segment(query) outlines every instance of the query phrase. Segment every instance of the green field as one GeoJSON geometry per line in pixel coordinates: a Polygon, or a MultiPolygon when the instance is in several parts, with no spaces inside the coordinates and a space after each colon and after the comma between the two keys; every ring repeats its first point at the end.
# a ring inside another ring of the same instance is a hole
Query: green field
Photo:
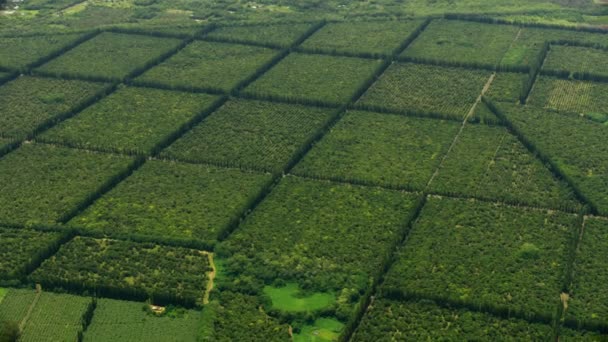
{"type": "Polygon", "coordinates": [[[603,0],[376,0],[372,1],[310,0],[254,1],[108,0],[0,0],[0,341],[197,341],[299,341],[603,341],[608,339],[608,143],[608,8],[603,0]]]}

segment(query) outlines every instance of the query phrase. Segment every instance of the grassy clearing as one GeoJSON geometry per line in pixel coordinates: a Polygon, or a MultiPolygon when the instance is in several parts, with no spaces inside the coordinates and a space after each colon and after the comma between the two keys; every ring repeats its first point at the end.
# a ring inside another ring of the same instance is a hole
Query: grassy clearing
{"type": "Polygon", "coordinates": [[[326,308],[332,305],[336,299],[335,294],[331,293],[326,293],[316,292],[311,294],[303,293],[297,283],[287,283],[285,286],[281,287],[268,286],[264,287],[264,293],[271,299],[273,308],[283,311],[290,312],[312,312],[326,308]]]}
{"type": "Polygon", "coordinates": [[[1,305],[2,301],[7,294],[9,290],[4,288],[0,288],[0,303],[1,305]]]}
{"type": "Polygon", "coordinates": [[[315,320],[312,324],[301,327],[300,332],[293,335],[293,342],[322,342],[337,341],[344,327],[344,324],[332,318],[321,317],[315,320]]]}

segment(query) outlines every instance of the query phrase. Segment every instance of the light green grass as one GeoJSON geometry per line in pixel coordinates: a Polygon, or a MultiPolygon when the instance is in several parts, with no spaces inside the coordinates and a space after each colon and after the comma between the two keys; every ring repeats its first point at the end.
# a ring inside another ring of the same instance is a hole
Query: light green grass
{"type": "Polygon", "coordinates": [[[0,288],[0,304],[8,292],[8,290],[4,288],[0,288]]]}
{"type": "Polygon", "coordinates": [[[344,324],[337,320],[332,318],[322,318],[324,317],[316,319],[313,325],[305,325],[299,334],[294,334],[293,339],[294,342],[311,342],[334,341],[338,339],[343,329],[344,324]]]}
{"type": "Polygon", "coordinates": [[[332,293],[324,293],[318,292],[308,296],[302,296],[298,284],[294,283],[288,283],[285,287],[280,287],[266,286],[263,292],[271,298],[273,308],[275,308],[283,311],[296,312],[320,310],[329,306],[335,301],[335,295],[332,293]]]}

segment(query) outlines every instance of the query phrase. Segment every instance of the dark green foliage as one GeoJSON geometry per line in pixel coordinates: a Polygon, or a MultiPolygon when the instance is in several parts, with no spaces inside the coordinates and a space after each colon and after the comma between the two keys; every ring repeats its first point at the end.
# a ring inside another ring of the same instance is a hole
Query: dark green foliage
{"type": "Polygon", "coordinates": [[[340,104],[346,103],[355,95],[360,86],[368,81],[383,64],[382,60],[373,60],[349,57],[338,57],[322,55],[315,55],[295,53],[289,55],[246,89],[247,94],[265,97],[275,98],[302,103],[340,104]]]}
{"type": "Polygon", "coordinates": [[[365,184],[381,185],[394,188],[423,190],[458,132],[460,125],[455,122],[420,118],[413,118],[397,115],[366,112],[349,112],[331,131],[328,135],[315,146],[294,169],[295,174],[309,177],[330,179],[365,184]]]}
{"type": "Polygon", "coordinates": [[[304,42],[301,47],[308,50],[330,53],[344,53],[354,55],[364,55],[373,56],[390,55],[396,52],[400,49],[401,45],[423,22],[422,20],[413,20],[409,21],[374,21],[344,22],[328,23],[304,42]]]}
{"type": "Polygon", "coordinates": [[[24,229],[12,229],[0,228],[0,239],[2,242],[2,249],[0,249],[0,279],[4,280],[9,279],[22,277],[26,275],[39,265],[42,260],[50,255],[53,251],[57,250],[65,234],[52,232],[47,233],[24,229]]]}
{"type": "Polygon", "coordinates": [[[431,116],[447,117],[461,119],[465,117],[480,94],[490,74],[484,71],[407,63],[396,63],[391,65],[375,84],[365,93],[359,102],[361,107],[384,111],[389,111],[407,114],[419,113],[431,116]]]}
{"type": "Polygon", "coordinates": [[[520,102],[521,104],[525,104],[532,89],[535,83],[539,73],[545,60],[550,48],[550,43],[546,42],[534,61],[530,66],[528,77],[524,82],[522,88],[521,87],[520,102]]]}
{"type": "Polygon", "coordinates": [[[568,247],[574,243],[578,229],[576,216],[557,212],[519,209],[512,207],[466,200],[444,199],[433,197],[428,199],[420,217],[410,233],[406,245],[400,252],[397,261],[386,276],[385,283],[389,297],[417,296],[462,304],[475,308],[483,308],[504,315],[515,313],[525,317],[550,321],[560,304],[559,295],[564,282],[568,247]]]}
{"type": "Polygon", "coordinates": [[[88,152],[47,145],[29,144],[24,144],[17,150],[0,159],[0,215],[5,223],[34,224],[48,224],[56,222],[69,212],[95,194],[98,189],[111,182],[134,161],[130,158],[114,155],[88,152]]]}
{"type": "Polygon", "coordinates": [[[214,39],[230,42],[256,44],[278,48],[288,47],[292,44],[300,37],[306,33],[313,25],[312,23],[289,23],[285,24],[249,25],[222,26],[217,28],[204,37],[214,39]]]}
{"type": "Polygon", "coordinates": [[[336,110],[276,103],[235,99],[228,102],[204,121],[162,152],[162,156],[179,160],[226,165],[277,172],[284,170],[289,162],[302,151],[308,141],[328,122],[336,110]]]}
{"type": "Polygon", "coordinates": [[[602,327],[605,331],[608,327],[608,294],[607,290],[608,278],[608,247],[606,243],[608,236],[608,220],[601,218],[587,218],[585,224],[582,239],[575,262],[574,271],[574,281],[568,303],[567,317],[583,325],[602,327]]]}
{"type": "Polygon", "coordinates": [[[210,269],[207,255],[200,251],[178,247],[161,246],[151,243],[141,243],[104,239],[96,239],[81,237],[77,237],[61,247],[54,257],[45,261],[30,277],[35,281],[50,289],[56,287],[76,291],[89,290],[99,295],[124,299],[144,300],[151,297],[154,302],[160,304],[174,303],[189,306],[201,301],[207,281],[207,273],[210,269]]]}
{"type": "Polygon", "coordinates": [[[214,42],[196,41],[187,46],[177,54],[137,78],[135,83],[179,89],[192,90],[209,90],[217,92],[229,91],[238,86],[251,75],[271,60],[279,52],[268,48],[214,42]]]}
{"type": "Polygon", "coordinates": [[[74,117],[61,123],[39,137],[40,141],[63,144],[68,146],[123,153],[142,154],[148,154],[154,152],[155,148],[164,142],[183,126],[212,105],[219,98],[213,95],[185,93],[172,91],[131,87],[121,89],[86,109],[74,117]]]}
{"type": "MultiPolygon", "coordinates": [[[[20,337],[20,332],[18,322],[12,321],[2,321],[0,324],[0,342],[17,342],[20,337]]],[[[0,6],[2,3],[0,0],[0,6]]]]}
{"type": "Polygon", "coordinates": [[[604,176],[608,173],[608,145],[605,138],[608,131],[608,126],[604,125],[579,117],[561,114],[538,108],[527,106],[510,105],[501,103],[498,107],[498,112],[502,114],[513,129],[533,151],[537,151],[543,161],[551,164],[554,170],[571,185],[578,196],[600,213],[608,214],[608,178],[604,176]]]}
{"type": "Polygon", "coordinates": [[[401,56],[417,59],[440,61],[491,68],[498,64],[518,33],[519,27],[511,25],[493,25],[463,21],[445,20],[433,20],[425,30],[404,52],[401,56]]]}
{"type": "Polygon", "coordinates": [[[16,138],[21,139],[32,136],[35,131],[44,129],[63,117],[71,115],[78,109],[94,100],[108,89],[108,85],[100,83],[29,77],[24,76],[6,84],[0,88],[0,130],[0,136],[16,138]]]}
{"type": "Polygon", "coordinates": [[[565,209],[576,211],[580,206],[571,190],[565,183],[555,178],[553,174],[511,134],[504,127],[490,127],[482,125],[468,125],[464,129],[457,142],[451,151],[431,186],[431,191],[463,197],[472,196],[492,200],[516,204],[523,204],[535,206],[565,209]]]}
{"type": "Polygon", "coordinates": [[[249,209],[271,180],[270,175],[249,173],[234,169],[223,169],[207,166],[158,161],[147,162],[132,175],[98,200],[80,215],[70,221],[69,225],[81,227],[86,231],[121,237],[138,236],[147,237],[160,242],[175,240],[182,241],[186,244],[198,244],[204,247],[212,246],[218,238],[224,235],[239,219],[242,213],[249,209]]]}
{"type": "Polygon", "coordinates": [[[200,320],[200,312],[192,310],[166,308],[166,312],[162,315],[155,314],[144,310],[146,304],[139,302],[132,302],[109,299],[99,299],[92,320],[85,333],[83,341],[101,342],[128,341],[155,341],[178,342],[196,342],[197,327],[200,320]]]}
{"type": "Polygon", "coordinates": [[[0,38],[0,67],[15,69],[23,69],[35,64],[47,56],[57,52],[76,40],[81,36],[78,34],[62,34],[58,35],[47,35],[16,37],[4,37],[0,38]]]}
{"type": "Polygon", "coordinates": [[[459,308],[441,307],[429,300],[411,301],[399,301],[381,298],[374,301],[360,325],[354,336],[353,341],[394,341],[398,340],[427,341],[443,340],[448,341],[471,341],[475,340],[494,341],[554,341],[552,327],[546,324],[532,323],[516,319],[501,319],[491,315],[459,308]]]}
{"type": "Polygon", "coordinates": [[[234,233],[216,249],[219,257],[226,257],[223,270],[229,279],[222,283],[222,287],[250,291],[259,291],[264,282],[269,284],[276,280],[296,281],[305,289],[311,291],[335,291],[337,295],[338,314],[350,315],[352,308],[385,266],[394,247],[399,242],[419,200],[419,195],[401,192],[303,179],[287,175],[279,184],[234,233]]]}
{"type": "Polygon", "coordinates": [[[159,38],[141,35],[132,35],[107,32],[100,34],[38,68],[41,72],[54,75],[71,76],[91,79],[120,80],[141,70],[154,63],[166,53],[179,47],[182,41],[172,38],[159,38]]]}

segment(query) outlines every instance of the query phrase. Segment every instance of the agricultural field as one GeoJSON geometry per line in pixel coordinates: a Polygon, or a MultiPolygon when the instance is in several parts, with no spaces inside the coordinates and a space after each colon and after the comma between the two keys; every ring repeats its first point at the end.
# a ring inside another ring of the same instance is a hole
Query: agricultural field
{"type": "Polygon", "coordinates": [[[289,55],[252,84],[245,89],[246,93],[253,95],[286,100],[303,103],[318,104],[316,103],[337,105],[348,102],[356,93],[358,89],[373,77],[375,73],[382,64],[382,60],[373,60],[349,57],[339,57],[324,55],[314,55],[298,53],[294,53],[289,55]]]}
{"type": "Polygon", "coordinates": [[[0,159],[0,215],[5,223],[17,223],[26,225],[47,224],[57,223],[93,195],[103,186],[109,183],[132,164],[133,160],[127,157],[83,151],[49,145],[33,144],[24,144],[17,150],[0,159]]]}
{"type": "Polygon", "coordinates": [[[389,67],[376,83],[371,86],[358,102],[359,106],[380,111],[388,111],[409,114],[414,114],[448,118],[463,119],[475,103],[490,75],[487,71],[456,68],[408,63],[395,63],[389,67]]]}
{"type": "Polygon", "coordinates": [[[151,297],[158,303],[173,303],[191,306],[202,300],[205,290],[207,274],[210,270],[207,254],[202,251],[178,247],[162,246],[152,243],[136,243],[107,239],[97,239],[82,237],[76,237],[60,248],[56,255],[46,261],[30,276],[33,280],[48,288],[58,287],[70,289],[89,289],[106,296],[123,298],[129,296],[143,298],[151,297]]]}
{"type": "Polygon", "coordinates": [[[542,107],[559,111],[563,113],[571,113],[577,116],[581,116],[600,123],[608,122],[608,85],[604,83],[588,81],[568,80],[545,76],[539,77],[535,84],[528,103],[535,106],[542,107]]]}
{"type": "Polygon", "coordinates": [[[204,36],[213,40],[259,45],[267,46],[277,48],[285,48],[296,42],[297,40],[314,27],[314,23],[290,23],[286,24],[250,25],[242,25],[222,26],[217,28],[204,36]]]}
{"type": "Polygon", "coordinates": [[[343,53],[355,55],[366,55],[375,56],[390,55],[398,52],[402,44],[422,25],[423,21],[419,20],[413,20],[409,21],[363,21],[355,24],[344,22],[329,23],[323,26],[320,30],[316,32],[301,45],[302,49],[322,52],[335,53],[343,53]]]}
{"type": "Polygon", "coordinates": [[[64,116],[68,116],[80,107],[92,101],[107,90],[107,84],[73,80],[65,80],[22,76],[0,87],[0,127],[0,136],[22,139],[31,136],[35,131],[45,127],[64,116]]]}
{"type": "Polygon", "coordinates": [[[200,124],[162,152],[162,156],[170,159],[226,165],[249,169],[279,172],[285,169],[287,165],[303,148],[308,141],[332,118],[336,110],[299,105],[235,99],[229,101],[200,124]]]}
{"type": "Polygon", "coordinates": [[[469,196],[509,203],[574,210],[579,209],[580,205],[567,185],[552,174],[546,166],[527,150],[523,144],[503,127],[491,127],[483,125],[470,125],[465,127],[457,142],[441,167],[431,186],[431,191],[441,193],[465,197],[469,196]]]}
{"type": "Polygon", "coordinates": [[[239,2],[235,1],[89,0],[82,2],[35,0],[7,3],[0,15],[0,341],[273,341],[298,342],[435,340],[600,341],[608,339],[607,253],[608,225],[608,34],[603,5],[560,0],[524,1],[434,1],[420,0],[239,2]]]}
{"type": "Polygon", "coordinates": [[[334,127],[330,133],[313,148],[293,170],[294,174],[308,177],[344,181],[362,184],[377,185],[400,189],[423,190],[450,146],[460,127],[457,122],[407,117],[399,115],[356,111],[350,112],[334,127]],[[409,162],[416,159],[415,163],[409,162]]]}
{"type": "Polygon", "coordinates": [[[231,91],[271,60],[279,51],[262,47],[215,42],[195,41],[164,62],[146,72],[136,79],[136,83],[146,85],[156,85],[170,88],[194,90],[231,91]]]}
{"type": "Polygon", "coordinates": [[[256,199],[270,180],[270,175],[246,172],[237,169],[227,170],[211,166],[186,164],[153,160],[147,162],[132,175],[98,200],[85,211],[70,221],[69,225],[110,236],[143,236],[162,242],[177,240],[209,246],[213,245],[218,238],[225,235],[232,226],[256,199]]]}
{"type": "Polygon", "coordinates": [[[437,61],[452,63],[458,65],[472,65],[480,67],[492,67],[498,64],[518,34],[519,27],[511,25],[500,25],[451,20],[434,20],[401,55],[407,59],[437,61]]]}
{"type": "Polygon", "coordinates": [[[604,76],[608,77],[608,46],[606,49],[592,48],[573,46],[552,45],[543,65],[543,70],[551,71],[564,72],[567,74],[577,73],[604,76]]]}
{"type": "Polygon", "coordinates": [[[38,141],[61,144],[74,147],[133,154],[148,154],[155,152],[155,148],[168,140],[185,125],[203,113],[217,100],[217,96],[164,90],[133,87],[126,87],[120,89],[89,107],[70,119],[62,122],[38,137],[38,141]]]}
{"type": "Polygon", "coordinates": [[[19,37],[0,37],[0,68],[4,68],[22,70],[44,60],[46,58],[76,42],[82,35],[78,34],[64,34],[60,35],[47,35],[19,37]]]}
{"type": "Polygon", "coordinates": [[[104,32],[86,41],[56,58],[36,69],[45,74],[61,76],[77,77],[85,79],[119,81],[140,71],[152,64],[165,54],[179,46],[180,40],[172,38],[161,38],[139,35],[134,35],[104,32]]]}
{"type": "Polygon", "coordinates": [[[159,341],[190,342],[196,341],[200,322],[200,312],[178,308],[171,308],[160,315],[150,311],[145,303],[108,299],[98,299],[93,317],[84,335],[83,341],[99,341],[103,342],[124,341],[159,341]]]}

